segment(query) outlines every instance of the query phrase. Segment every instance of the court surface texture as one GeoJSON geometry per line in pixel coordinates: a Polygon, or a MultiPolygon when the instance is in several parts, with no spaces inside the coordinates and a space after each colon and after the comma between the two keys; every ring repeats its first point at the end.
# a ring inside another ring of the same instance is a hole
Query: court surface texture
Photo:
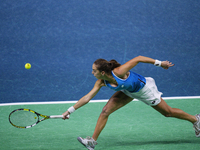
{"type": "MultiPolygon", "coordinates": [[[[102,132],[98,140],[98,145],[94,148],[97,150],[152,150],[177,150],[181,149],[188,150],[200,150],[200,138],[196,138],[193,129],[192,124],[189,122],[172,118],[167,118],[163,116],[150,107],[138,101],[134,101],[110,115],[109,119],[106,126],[102,132]]],[[[28,108],[46,115],[60,115],[70,107],[74,103],[64,104],[54,104],[10,105],[0,106],[1,119],[0,130],[1,137],[0,144],[1,150],[86,150],[87,149],[76,140],[78,136],[84,137],[88,136],[92,136],[98,117],[102,109],[106,102],[99,102],[95,103],[89,103],[72,114],[69,120],[53,119],[44,121],[33,127],[28,129],[19,129],[12,126],[8,120],[9,113],[13,110],[19,108],[28,108]]],[[[179,108],[190,114],[194,115],[200,112],[200,98],[188,99],[171,99],[165,101],[172,107],[179,108]]]]}

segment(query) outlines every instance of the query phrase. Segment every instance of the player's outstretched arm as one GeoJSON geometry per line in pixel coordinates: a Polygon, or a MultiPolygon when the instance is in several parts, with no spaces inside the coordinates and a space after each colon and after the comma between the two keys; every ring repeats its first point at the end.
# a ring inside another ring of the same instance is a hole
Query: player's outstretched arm
{"type": "Polygon", "coordinates": [[[87,94],[80,99],[75,105],[70,107],[67,111],[62,114],[63,115],[63,119],[69,119],[67,116],[74,112],[74,111],[88,103],[94,96],[98,93],[102,86],[105,86],[104,82],[102,82],[104,81],[100,79],[98,80],[97,80],[92,90],[87,94]]]}
{"type": "Polygon", "coordinates": [[[119,67],[115,68],[114,71],[115,74],[120,77],[120,76],[124,76],[128,71],[135,67],[138,63],[142,62],[143,63],[147,63],[154,64],[154,66],[156,62],[158,62],[161,64],[157,64],[160,66],[165,69],[169,69],[167,68],[171,67],[175,65],[168,61],[162,61],[162,62],[148,57],[142,56],[137,56],[119,67]]]}

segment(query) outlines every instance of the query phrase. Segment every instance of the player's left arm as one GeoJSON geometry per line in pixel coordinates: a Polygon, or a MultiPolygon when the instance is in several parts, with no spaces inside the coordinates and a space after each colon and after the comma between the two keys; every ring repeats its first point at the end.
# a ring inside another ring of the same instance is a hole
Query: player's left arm
{"type": "MultiPolygon", "coordinates": [[[[128,71],[135,67],[138,63],[143,62],[141,63],[146,63],[155,64],[155,61],[157,60],[148,57],[142,56],[137,56],[119,67],[118,67],[113,70],[116,75],[120,77],[120,76],[124,76],[128,71]]],[[[167,68],[171,67],[175,65],[168,61],[162,61],[161,63],[161,67],[165,69],[169,69],[167,68]]]]}

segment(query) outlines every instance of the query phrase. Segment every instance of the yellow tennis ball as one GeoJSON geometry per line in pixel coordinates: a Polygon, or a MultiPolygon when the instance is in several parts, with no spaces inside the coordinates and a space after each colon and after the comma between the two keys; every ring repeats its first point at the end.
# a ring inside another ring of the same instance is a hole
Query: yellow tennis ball
{"type": "Polygon", "coordinates": [[[26,69],[30,69],[31,68],[31,64],[30,63],[26,63],[25,66],[26,69]]]}

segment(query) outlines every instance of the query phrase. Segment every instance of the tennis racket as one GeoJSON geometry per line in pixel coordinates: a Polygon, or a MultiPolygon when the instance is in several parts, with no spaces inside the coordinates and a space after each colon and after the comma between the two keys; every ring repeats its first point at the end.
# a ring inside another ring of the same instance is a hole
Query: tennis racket
{"type": "MultiPolygon", "coordinates": [[[[52,116],[43,115],[34,111],[29,109],[21,108],[22,109],[17,109],[12,111],[9,115],[9,121],[11,124],[12,125],[17,128],[25,128],[23,129],[29,128],[34,126],[42,121],[49,119],[62,118],[63,118],[63,115],[50,115],[52,116]]],[[[69,114],[67,117],[69,118],[69,114]]]]}

